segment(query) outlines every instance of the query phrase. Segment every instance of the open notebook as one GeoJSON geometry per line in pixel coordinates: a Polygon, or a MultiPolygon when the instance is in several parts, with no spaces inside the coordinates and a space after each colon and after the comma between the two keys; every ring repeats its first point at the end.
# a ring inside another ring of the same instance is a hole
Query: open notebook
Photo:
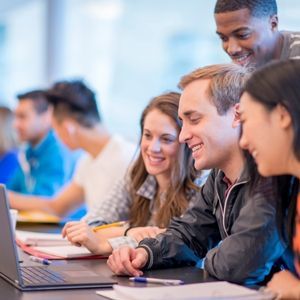
{"type": "Polygon", "coordinates": [[[274,295],[264,293],[224,281],[212,282],[195,284],[191,284],[176,286],[150,287],[130,287],[118,285],[114,285],[112,290],[103,290],[95,292],[99,295],[114,300],[137,300],[141,299],[146,300],[154,300],[152,299],[161,300],[169,299],[176,300],[208,300],[212,299],[225,300],[233,300],[237,299],[244,300],[271,300],[275,298],[274,295]]]}
{"type": "Polygon", "coordinates": [[[24,251],[32,255],[43,258],[56,259],[82,258],[98,258],[102,256],[100,256],[91,254],[89,250],[84,247],[77,247],[70,244],[67,240],[62,238],[61,234],[43,233],[39,233],[27,231],[16,230],[16,239],[17,243],[22,249],[24,251]]]}

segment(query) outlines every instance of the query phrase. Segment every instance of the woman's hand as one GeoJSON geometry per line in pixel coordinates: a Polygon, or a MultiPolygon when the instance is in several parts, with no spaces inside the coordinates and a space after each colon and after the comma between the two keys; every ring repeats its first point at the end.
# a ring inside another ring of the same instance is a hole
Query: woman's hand
{"type": "Polygon", "coordinates": [[[269,290],[279,296],[275,299],[300,299],[300,280],[295,277],[291,272],[287,271],[282,271],[275,274],[267,285],[267,290],[269,290]]]}
{"type": "Polygon", "coordinates": [[[67,222],[62,231],[62,236],[67,238],[73,245],[79,246],[83,245],[84,246],[93,253],[96,254],[101,254],[101,244],[99,238],[98,238],[96,233],[92,230],[92,228],[88,226],[86,222],[82,221],[79,221],[75,222],[67,222]]]}
{"type": "Polygon", "coordinates": [[[130,228],[127,233],[127,236],[129,236],[135,239],[138,243],[142,240],[146,238],[155,238],[157,235],[166,231],[166,230],[164,227],[163,229],[155,226],[148,226],[146,227],[138,227],[130,228]]]}

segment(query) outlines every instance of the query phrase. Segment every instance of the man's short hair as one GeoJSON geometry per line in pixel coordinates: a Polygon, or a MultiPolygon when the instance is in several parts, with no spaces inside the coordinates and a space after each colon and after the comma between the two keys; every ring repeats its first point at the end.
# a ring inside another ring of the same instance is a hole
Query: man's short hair
{"type": "Polygon", "coordinates": [[[251,16],[260,18],[269,17],[275,15],[277,15],[277,5],[276,0],[217,0],[214,12],[215,14],[235,11],[243,9],[248,9],[250,12],[251,16]]]}
{"type": "Polygon", "coordinates": [[[18,101],[20,102],[26,100],[28,100],[32,101],[35,111],[39,114],[41,114],[48,110],[49,106],[49,103],[46,96],[45,92],[42,90],[33,90],[22,94],[18,94],[17,97],[18,101]]]}
{"type": "Polygon", "coordinates": [[[196,69],[192,72],[182,77],[178,85],[179,88],[183,90],[188,85],[192,82],[197,80],[201,80],[209,79],[210,83],[208,91],[208,95],[215,106],[219,115],[223,115],[233,106],[240,101],[240,98],[244,90],[245,84],[251,73],[249,68],[235,64],[217,64],[196,69]]]}
{"type": "Polygon", "coordinates": [[[95,94],[83,81],[79,80],[74,80],[72,81],[60,81],[55,83],[46,93],[48,101],[53,104],[54,108],[54,116],[59,120],[69,117],[73,119],[83,126],[88,127],[92,127],[101,121],[100,115],[98,110],[97,105],[95,94]]]}

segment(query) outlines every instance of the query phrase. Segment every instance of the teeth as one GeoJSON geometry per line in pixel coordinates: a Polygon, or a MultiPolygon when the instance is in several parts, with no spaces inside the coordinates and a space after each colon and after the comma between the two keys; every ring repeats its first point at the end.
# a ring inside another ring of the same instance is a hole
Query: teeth
{"type": "Polygon", "coordinates": [[[150,156],[149,155],[149,160],[153,162],[159,162],[163,160],[163,158],[157,158],[150,156]]]}
{"type": "Polygon", "coordinates": [[[248,55],[244,55],[237,58],[234,58],[235,61],[240,62],[241,62],[249,57],[250,54],[246,54],[248,55]]]}
{"type": "Polygon", "coordinates": [[[192,148],[192,152],[194,152],[202,148],[202,144],[200,145],[198,145],[192,148]]]}

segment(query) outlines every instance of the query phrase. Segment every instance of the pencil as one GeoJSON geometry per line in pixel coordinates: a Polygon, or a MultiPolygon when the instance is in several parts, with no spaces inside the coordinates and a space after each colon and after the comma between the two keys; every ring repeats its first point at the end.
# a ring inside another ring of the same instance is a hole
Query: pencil
{"type": "Polygon", "coordinates": [[[127,223],[124,221],[118,221],[120,222],[116,222],[102,225],[94,227],[93,230],[95,232],[99,231],[98,230],[114,227],[121,227],[125,225],[127,223]]]}

